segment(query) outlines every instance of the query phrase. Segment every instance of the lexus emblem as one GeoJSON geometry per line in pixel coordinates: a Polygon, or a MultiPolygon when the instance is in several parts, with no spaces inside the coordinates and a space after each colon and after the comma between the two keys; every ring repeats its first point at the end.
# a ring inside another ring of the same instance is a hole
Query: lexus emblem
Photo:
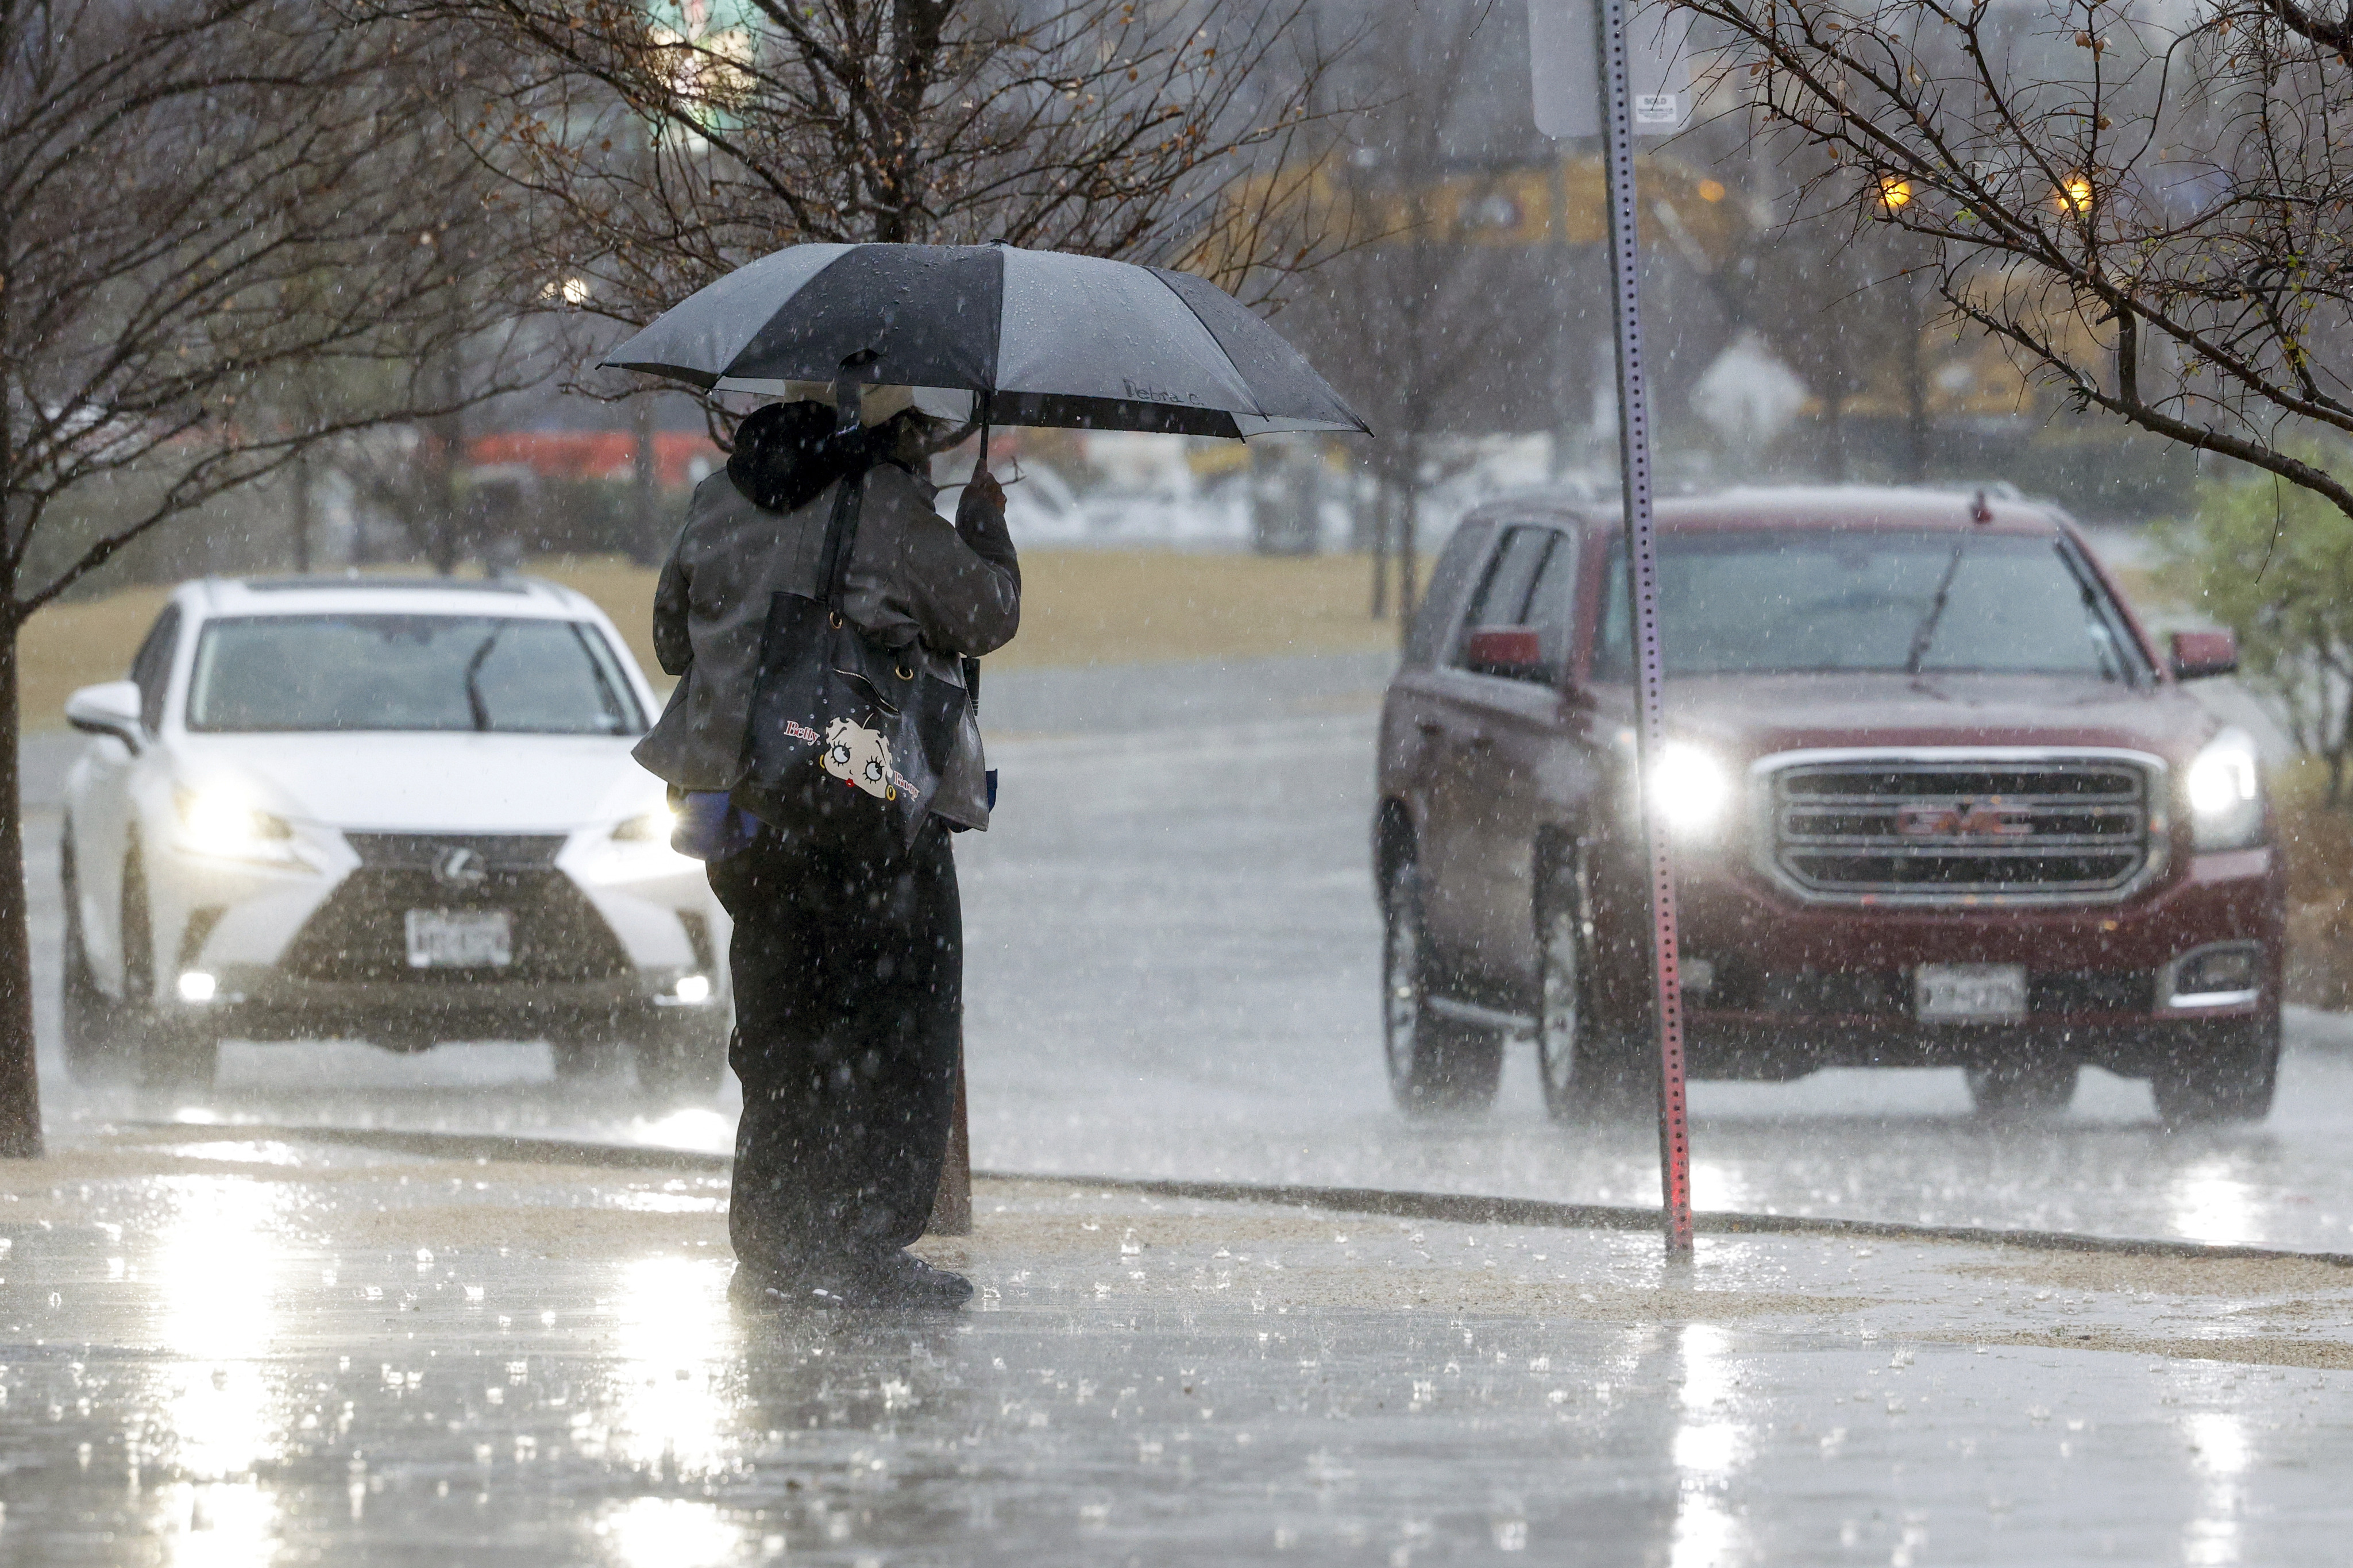
{"type": "Polygon", "coordinates": [[[437,883],[451,889],[470,889],[480,887],[487,878],[488,868],[484,857],[473,847],[456,845],[441,851],[433,863],[432,873],[437,883]]]}

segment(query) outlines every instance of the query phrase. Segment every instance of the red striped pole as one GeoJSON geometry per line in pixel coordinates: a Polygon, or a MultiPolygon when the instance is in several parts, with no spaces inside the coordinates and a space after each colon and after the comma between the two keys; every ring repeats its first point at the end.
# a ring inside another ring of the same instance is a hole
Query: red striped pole
{"type": "Polygon", "coordinates": [[[1651,805],[1649,785],[1664,742],[1663,667],[1659,634],[1646,376],[1641,328],[1633,112],[1627,32],[1628,0],[1598,0],[1597,56],[1601,80],[1618,359],[1623,489],[1630,594],[1639,682],[1637,733],[1653,927],[1656,1007],[1661,1063],[1660,1126],[1664,1237],[1670,1259],[1688,1258],[1694,1245],[1676,895],[1669,826],[1651,805]]]}

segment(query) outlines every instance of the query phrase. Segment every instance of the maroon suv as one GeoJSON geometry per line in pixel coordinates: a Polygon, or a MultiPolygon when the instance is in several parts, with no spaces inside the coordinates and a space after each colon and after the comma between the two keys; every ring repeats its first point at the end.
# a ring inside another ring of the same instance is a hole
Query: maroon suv
{"type": "MultiPolygon", "coordinates": [[[[2273,1100],[2284,889],[2255,749],[2181,688],[2236,666],[2227,634],[2178,634],[2161,656],[2066,517],[2043,504],[1916,490],[1744,491],[1658,507],[1669,743],[1651,791],[1677,841],[1689,1068],[1694,1077],[1783,1079],[1829,1066],[1960,1066],[1983,1112],[2052,1111],[2068,1102],[2082,1063],[2148,1079],[2168,1121],[2261,1118],[2273,1100]]],[[[1383,714],[1374,853],[1384,909],[1386,1045],[1393,1090],[1408,1109],[1491,1100],[1507,1037],[1535,1036],[1548,1108],[1564,1119],[1643,1106],[1656,1079],[1620,520],[1554,501],[1515,500],[1475,511],[1445,547],[1383,714]]]]}

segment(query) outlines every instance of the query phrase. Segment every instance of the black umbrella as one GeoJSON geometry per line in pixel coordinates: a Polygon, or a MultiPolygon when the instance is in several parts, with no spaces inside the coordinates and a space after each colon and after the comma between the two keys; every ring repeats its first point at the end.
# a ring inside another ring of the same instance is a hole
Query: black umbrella
{"type": "Polygon", "coordinates": [[[1368,427],[1291,345],[1251,311],[1208,281],[1176,270],[1002,245],[970,247],[811,244],[789,247],[748,264],[688,298],[611,353],[604,365],[670,376],[708,390],[806,396],[839,380],[913,389],[923,406],[989,423],[1151,431],[1237,437],[1282,431],[1368,431],[1368,427]]]}

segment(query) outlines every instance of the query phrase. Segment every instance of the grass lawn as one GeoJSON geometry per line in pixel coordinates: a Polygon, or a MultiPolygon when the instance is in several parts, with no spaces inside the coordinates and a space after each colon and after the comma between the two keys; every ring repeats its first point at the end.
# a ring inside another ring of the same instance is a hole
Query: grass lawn
{"type": "Polygon", "coordinates": [[[64,729],[62,706],[69,694],[82,686],[126,677],[132,654],[172,591],[161,585],[137,587],[90,601],[52,605],[35,614],[19,637],[19,694],[23,727],[27,730],[64,729]]]}
{"type": "MultiPolygon", "coordinates": [[[[1396,646],[1397,623],[1368,616],[1369,563],[1354,554],[1276,560],[1244,554],[1090,550],[1038,552],[1024,556],[1024,618],[1020,637],[987,662],[995,668],[1249,658],[1282,654],[1370,651],[1396,646]]],[[[63,700],[79,686],[123,677],[136,646],[171,590],[159,586],[132,589],[90,602],[53,605],[36,615],[22,635],[20,691],[26,729],[59,729],[63,700]]],[[[655,574],[616,558],[564,558],[533,563],[531,573],[580,590],[612,617],[659,688],[667,685],[653,660],[649,630],[655,574]]]]}

